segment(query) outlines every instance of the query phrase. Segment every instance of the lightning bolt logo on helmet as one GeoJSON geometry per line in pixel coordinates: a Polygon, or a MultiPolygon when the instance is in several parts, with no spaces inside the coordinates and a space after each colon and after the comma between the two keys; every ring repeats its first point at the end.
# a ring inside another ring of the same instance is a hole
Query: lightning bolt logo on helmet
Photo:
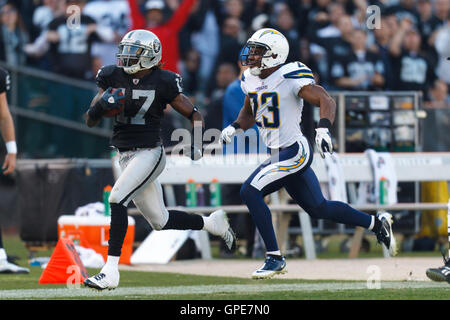
{"type": "Polygon", "coordinates": [[[283,33],[271,28],[264,28],[255,32],[248,40],[240,55],[240,60],[243,66],[250,66],[250,71],[252,75],[258,76],[262,70],[274,67],[282,64],[286,61],[289,51],[289,44],[283,33]],[[261,57],[258,59],[254,58],[256,57],[261,57]]]}

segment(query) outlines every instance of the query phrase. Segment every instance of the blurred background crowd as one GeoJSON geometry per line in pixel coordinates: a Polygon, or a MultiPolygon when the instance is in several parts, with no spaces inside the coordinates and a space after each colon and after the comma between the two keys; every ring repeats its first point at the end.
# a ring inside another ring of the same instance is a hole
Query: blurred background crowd
{"type": "Polygon", "coordinates": [[[288,39],[290,46],[288,61],[300,60],[311,68],[320,84],[330,90],[422,90],[427,108],[449,107],[450,62],[445,58],[450,57],[450,0],[95,0],[8,0],[1,3],[0,59],[14,65],[25,65],[92,82],[101,65],[116,64],[117,43],[129,29],[145,28],[158,35],[162,43],[165,68],[179,73],[183,76],[185,93],[199,106],[208,118],[208,126],[222,128],[222,120],[217,110],[228,86],[240,75],[238,62],[239,53],[247,38],[260,27],[272,27],[282,32],[288,39]],[[81,14],[80,19],[75,18],[78,9],[81,14]]]}

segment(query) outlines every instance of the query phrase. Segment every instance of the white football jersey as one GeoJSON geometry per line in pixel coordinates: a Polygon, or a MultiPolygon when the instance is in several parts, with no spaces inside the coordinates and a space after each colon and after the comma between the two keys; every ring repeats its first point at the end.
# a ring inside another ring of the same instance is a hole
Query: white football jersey
{"type": "Polygon", "coordinates": [[[241,87],[244,93],[249,97],[253,113],[261,136],[265,144],[270,148],[280,148],[289,146],[302,137],[303,135],[300,128],[301,117],[303,108],[303,99],[298,96],[299,91],[304,85],[314,84],[314,78],[311,70],[305,64],[298,62],[293,62],[284,65],[269,76],[264,79],[251,75],[249,68],[244,72],[241,78],[241,87]]]}

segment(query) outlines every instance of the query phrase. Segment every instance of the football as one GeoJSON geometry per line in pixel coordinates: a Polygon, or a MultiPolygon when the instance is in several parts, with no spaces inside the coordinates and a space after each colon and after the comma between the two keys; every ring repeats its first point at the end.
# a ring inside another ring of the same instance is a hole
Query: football
{"type": "MultiPolygon", "coordinates": [[[[103,117],[110,118],[115,116],[121,112],[124,108],[124,107],[123,103],[122,106],[121,105],[120,109],[114,109],[108,110],[103,113],[103,117]]],[[[111,92],[112,93],[113,93],[118,90],[120,90],[119,95],[119,96],[123,96],[124,95],[122,89],[114,88],[113,88],[111,92]]]]}

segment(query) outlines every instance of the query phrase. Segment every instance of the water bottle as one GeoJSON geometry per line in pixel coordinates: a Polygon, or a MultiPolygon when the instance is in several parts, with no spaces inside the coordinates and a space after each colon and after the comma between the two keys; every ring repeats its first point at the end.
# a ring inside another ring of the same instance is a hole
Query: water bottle
{"type": "Polygon", "coordinates": [[[205,206],[205,191],[202,184],[197,184],[196,187],[197,205],[198,206],[205,206]]]}
{"type": "Polygon", "coordinates": [[[379,203],[382,204],[388,204],[388,181],[385,177],[381,177],[379,181],[379,203]]]}
{"type": "Polygon", "coordinates": [[[108,185],[104,187],[103,194],[103,201],[105,209],[104,211],[104,215],[106,216],[110,216],[111,214],[109,200],[109,198],[112,188],[110,185],[108,185]]]}
{"type": "Polygon", "coordinates": [[[196,187],[195,183],[193,179],[189,179],[186,185],[186,206],[189,207],[196,207],[197,205],[197,200],[196,187]]]}
{"type": "Polygon", "coordinates": [[[221,205],[221,191],[220,184],[218,181],[218,179],[214,178],[211,182],[209,187],[210,195],[210,205],[214,207],[222,206],[221,205]]]}

